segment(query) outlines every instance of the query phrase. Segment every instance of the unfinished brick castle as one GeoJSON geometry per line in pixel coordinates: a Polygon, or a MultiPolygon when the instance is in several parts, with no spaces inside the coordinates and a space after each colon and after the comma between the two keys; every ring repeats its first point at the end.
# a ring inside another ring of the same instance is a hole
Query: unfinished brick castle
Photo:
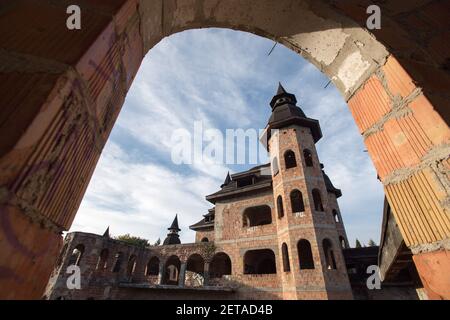
{"type": "MultiPolygon", "coordinates": [[[[436,0],[407,1],[376,1],[382,13],[382,29],[367,29],[367,9],[374,1],[362,0],[343,1],[327,0],[226,0],[125,0],[103,1],[81,0],[22,0],[0,2],[0,123],[0,288],[0,299],[39,299],[42,295],[63,244],[62,233],[70,228],[102,151],[145,55],[164,38],[186,30],[215,27],[245,31],[277,41],[305,58],[325,74],[345,98],[385,191],[386,201],[379,261],[382,279],[387,280],[409,263],[416,268],[427,296],[431,299],[450,299],[450,167],[449,56],[450,1],[436,0]],[[83,13],[82,30],[70,30],[66,27],[67,5],[78,5],[83,13]]],[[[216,202],[215,236],[226,236],[225,229],[219,229],[221,200],[216,202]]],[[[289,198],[286,193],[284,220],[272,219],[277,228],[288,219],[289,198]]],[[[284,173],[281,159],[281,172],[274,179],[275,192],[287,191],[285,184],[275,185],[284,173]]],[[[297,268],[295,251],[290,251],[291,268],[297,268]]],[[[322,252],[320,241],[316,250],[311,242],[313,253],[322,252]]],[[[82,264],[91,256],[87,246],[82,264]]],[[[243,269],[233,265],[232,275],[243,269]]],[[[243,263],[237,259],[230,253],[232,263],[243,263]]],[[[294,171],[300,168],[300,154],[296,154],[298,167],[294,171]]],[[[303,192],[305,203],[311,196],[303,192]]],[[[322,192],[325,208],[327,200],[322,192]]],[[[277,273],[281,272],[277,259],[277,273]]]]}
{"type": "Polygon", "coordinates": [[[352,292],[342,250],[349,246],[337,200],[341,195],[341,191],[335,188],[323,170],[315,146],[322,136],[319,122],[306,116],[298,106],[295,95],[286,92],[280,83],[278,91],[270,103],[272,113],[262,138],[270,155],[271,163],[253,168],[247,171],[227,176],[219,191],[206,197],[214,206],[200,221],[190,227],[196,234],[196,244],[180,244],[178,221],[176,217],[162,246],[142,248],[111,239],[107,230],[103,236],[81,233],[71,233],[66,238],[64,248],[47,290],[47,298],[86,299],[131,298],[174,298],[187,290],[212,293],[217,297],[276,299],[352,299],[352,292]],[[66,285],[67,279],[66,268],[73,264],[80,266],[82,273],[82,290],[69,290],[66,285]]]}

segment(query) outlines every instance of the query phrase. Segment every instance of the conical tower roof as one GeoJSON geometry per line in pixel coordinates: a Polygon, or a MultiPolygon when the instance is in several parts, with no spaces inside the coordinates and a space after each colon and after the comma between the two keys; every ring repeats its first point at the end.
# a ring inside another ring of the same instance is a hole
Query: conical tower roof
{"type": "Polygon", "coordinates": [[[295,124],[304,127],[310,128],[315,143],[323,136],[318,121],[307,117],[301,108],[296,105],[297,101],[295,95],[287,92],[280,82],[276,94],[271,100],[270,105],[272,109],[272,113],[269,119],[267,129],[268,134],[267,139],[270,139],[270,130],[275,129],[280,129],[295,124]]]}
{"type": "Polygon", "coordinates": [[[182,230],[179,228],[177,215],[176,215],[171,225],[168,229],[169,230],[175,230],[179,232],[180,231],[182,230]]]}

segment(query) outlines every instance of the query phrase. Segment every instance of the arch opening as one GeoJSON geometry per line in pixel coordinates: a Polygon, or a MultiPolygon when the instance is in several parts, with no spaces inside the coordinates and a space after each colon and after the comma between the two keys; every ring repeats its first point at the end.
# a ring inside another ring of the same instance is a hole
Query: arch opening
{"type": "Polygon", "coordinates": [[[325,259],[325,268],[328,269],[336,269],[336,263],[333,248],[331,241],[329,239],[325,238],[322,242],[322,248],[324,253],[325,259]]]}
{"type": "Polygon", "coordinates": [[[99,256],[96,268],[98,270],[102,270],[107,269],[107,262],[109,254],[109,250],[105,248],[103,248],[99,256]]]}
{"type": "Polygon", "coordinates": [[[335,222],[338,223],[340,222],[339,215],[336,209],[333,209],[332,211],[333,217],[335,222]]]}
{"type": "Polygon", "coordinates": [[[231,275],[232,269],[232,265],[230,257],[225,253],[221,252],[219,252],[214,255],[211,261],[210,266],[209,272],[211,278],[221,278],[225,275],[231,275]]]}
{"type": "Polygon", "coordinates": [[[270,207],[266,205],[261,205],[263,206],[257,206],[248,208],[244,210],[243,217],[243,227],[251,227],[267,225],[272,223],[272,216],[271,209],[270,207]]]}
{"type": "Polygon", "coordinates": [[[284,157],[285,161],[285,165],[286,169],[288,169],[296,167],[297,165],[295,153],[291,150],[289,150],[285,152],[284,157]]]}
{"type": "Polygon", "coordinates": [[[313,256],[310,242],[309,241],[305,239],[301,239],[298,243],[297,245],[299,261],[299,265],[300,269],[313,269],[315,268],[313,256]]]}
{"type": "Polygon", "coordinates": [[[339,238],[341,246],[342,249],[346,249],[347,247],[346,241],[344,237],[342,236],[339,237],[339,238]]]}
{"type": "Polygon", "coordinates": [[[127,276],[132,276],[134,274],[136,267],[137,263],[137,259],[136,255],[132,254],[129,258],[127,266],[127,276]]]}
{"type": "Polygon", "coordinates": [[[304,202],[302,193],[298,190],[296,189],[292,191],[290,195],[291,203],[292,213],[296,213],[303,212],[305,211],[304,202]]]}
{"type": "Polygon", "coordinates": [[[123,260],[123,253],[121,252],[117,252],[115,256],[115,260],[112,271],[113,273],[117,273],[121,271],[122,264],[123,260]]]}
{"type": "Polygon", "coordinates": [[[283,268],[284,272],[289,272],[290,270],[290,266],[289,255],[288,248],[286,243],[283,243],[282,246],[282,250],[283,268]]]}
{"type": "Polygon", "coordinates": [[[250,250],[245,253],[244,258],[244,274],[276,274],[276,268],[275,255],[273,251],[269,249],[259,249],[257,250],[250,250]]]}
{"type": "Polygon", "coordinates": [[[317,211],[322,212],[324,211],[324,207],[323,206],[321,194],[319,190],[317,189],[313,189],[312,192],[313,199],[314,205],[314,209],[317,211]]]}
{"type": "Polygon", "coordinates": [[[311,151],[308,149],[304,149],[303,151],[304,159],[306,166],[307,167],[314,167],[314,164],[311,151]]]}
{"type": "Polygon", "coordinates": [[[145,272],[146,277],[147,276],[158,276],[159,274],[159,269],[160,261],[158,257],[155,256],[151,258],[150,259],[147,264],[145,272]]]}
{"type": "Polygon", "coordinates": [[[166,285],[178,285],[179,279],[179,275],[181,267],[181,263],[180,259],[176,256],[172,256],[167,259],[165,266],[164,277],[162,283],[166,285]]]}
{"type": "Polygon", "coordinates": [[[277,206],[278,218],[280,218],[284,217],[284,213],[283,200],[281,195],[280,194],[277,198],[277,206]]]}
{"type": "Polygon", "coordinates": [[[192,254],[187,261],[185,281],[186,286],[194,287],[198,287],[203,286],[204,282],[204,270],[205,262],[202,256],[198,254],[192,254]]]}
{"type": "Polygon", "coordinates": [[[73,265],[80,266],[81,261],[83,257],[85,249],[85,246],[82,244],[78,244],[74,249],[69,260],[69,265],[73,265]]]}

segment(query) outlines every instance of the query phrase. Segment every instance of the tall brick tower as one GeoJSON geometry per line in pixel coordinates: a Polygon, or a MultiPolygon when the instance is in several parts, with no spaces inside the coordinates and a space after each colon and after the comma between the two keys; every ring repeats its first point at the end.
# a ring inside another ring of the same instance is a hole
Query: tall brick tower
{"type": "Polygon", "coordinates": [[[271,161],[274,202],[277,215],[277,230],[278,246],[281,250],[277,264],[282,267],[281,278],[283,289],[283,299],[351,299],[352,295],[342,251],[348,243],[336,199],[341,195],[340,190],[333,187],[330,180],[323,171],[323,166],[319,160],[315,145],[323,135],[318,121],[307,117],[301,109],[296,106],[297,101],[295,96],[287,92],[280,83],[277,93],[269,104],[273,110],[264,134],[271,161]]]}

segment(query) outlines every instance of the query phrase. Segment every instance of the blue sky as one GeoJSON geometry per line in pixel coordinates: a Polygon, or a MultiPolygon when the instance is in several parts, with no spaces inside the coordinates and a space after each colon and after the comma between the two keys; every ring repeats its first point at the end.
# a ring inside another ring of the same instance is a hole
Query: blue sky
{"type": "Polygon", "coordinates": [[[236,172],[255,166],[254,164],[236,165],[213,164],[206,160],[189,165],[175,165],[171,158],[171,138],[174,130],[183,129],[193,132],[195,122],[200,120],[205,129],[217,129],[224,133],[226,129],[264,129],[270,114],[269,104],[280,80],[286,89],[297,96],[298,104],[308,116],[320,120],[323,136],[317,145],[320,159],[333,182],[344,193],[338,202],[352,247],[356,237],[366,244],[370,238],[379,241],[383,200],[383,190],[350,112],[344,100],[331,83],[325,90],[328,78],[307,61],[292,51],[279,44],[269,57],[272,41],[248,33],[219,29],[202,29],[182,32],[165,39],[148,53],[129,92],[123,108],[100,159],[72,227],[70,231],[101,233],[109,226],[113,235],[129,233],[154,241],[164,239],[174,215],[178,212],[182,242],[194,242],[194,233],[187,227],[199,220],[212,205],[205,200],[205,196],[218,190],[228,170],[236,172]]]}

